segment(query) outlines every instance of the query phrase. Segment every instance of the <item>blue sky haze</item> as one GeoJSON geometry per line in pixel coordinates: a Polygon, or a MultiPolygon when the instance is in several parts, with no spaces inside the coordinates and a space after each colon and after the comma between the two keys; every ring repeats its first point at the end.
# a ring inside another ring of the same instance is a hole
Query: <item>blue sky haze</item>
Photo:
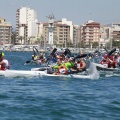
{"type": "Polygon", "coordinates": [[[46,17],[47,16],[53,13],[56,19],[56,20],[60,20],[62,18],[66,18],[69,20],[73,21],[73,24],[77,24],[80,25],[91,19],[102,24],[110,24],[113,22],[120,22],[120,13],[119,15],[120,9],[120,0],[3,0],[0,4],[0,17],[6,18],[7,22],[13,23],[12,24],[15,28],[16,20],[16,10],[22,6],[30,6],[37,11],[38,20],[43,22],[47,22],[48,21],[46,17]]]}

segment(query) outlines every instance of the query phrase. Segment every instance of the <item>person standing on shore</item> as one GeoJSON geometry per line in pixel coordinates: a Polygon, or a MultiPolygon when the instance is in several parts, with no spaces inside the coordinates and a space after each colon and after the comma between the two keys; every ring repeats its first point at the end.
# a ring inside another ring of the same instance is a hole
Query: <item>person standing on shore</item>
{"type": "Polygon", "coordinates": [[[4,53],[2,51],[0,54],[0,70],[3,70],[10,69],[10,65],[8,61],[8,59],[7,61],[4,57],[4,53]]]}

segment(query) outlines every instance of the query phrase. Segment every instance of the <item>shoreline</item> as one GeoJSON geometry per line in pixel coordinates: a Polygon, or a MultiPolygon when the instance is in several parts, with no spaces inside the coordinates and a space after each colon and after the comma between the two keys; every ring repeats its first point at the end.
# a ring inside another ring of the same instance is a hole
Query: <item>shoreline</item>
{"type": "MultiPolygon", "coordinates": [[[[41,49],[39,45],[17,45],[7,44],[3,44],[5,45],[0,45],[0,51],[16,52],[33,52],[33,48],[35,48],[39,51],[37,52],[51,52],[55,47],[54,48],[46,47],[42,47],[41,49]]],[[[88,53],[92,53],[96,50],[97,50],[99,49],[97,48],[91,48],[93,49],[89,48],[67,48],[69,49],[70,49],[71,53],[81,53],[79,52],[88,53]]],[[[59,48],[61,47],[57,47],[56,46],[58,52],[63,52],[66,48],[61,48],[63,47],[59,48]]],[[[101,52],[106,52],[105,49],[102,48],[98,50],[100,51],[101,52]]]]}

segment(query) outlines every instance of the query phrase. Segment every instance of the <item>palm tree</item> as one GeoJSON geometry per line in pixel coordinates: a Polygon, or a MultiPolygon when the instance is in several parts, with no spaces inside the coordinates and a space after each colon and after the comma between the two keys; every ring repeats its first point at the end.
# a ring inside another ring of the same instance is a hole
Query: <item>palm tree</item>
{"type": "Polygon", "coordinates": [[[14,31],[12,31],[11,42],[13,44],[15,44],[16,38],[16,32],[14,31]]]}

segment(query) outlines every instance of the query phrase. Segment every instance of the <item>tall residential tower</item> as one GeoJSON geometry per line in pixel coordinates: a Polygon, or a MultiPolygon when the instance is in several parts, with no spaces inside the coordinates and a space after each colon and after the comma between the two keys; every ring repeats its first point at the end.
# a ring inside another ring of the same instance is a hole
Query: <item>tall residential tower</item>
{"type": "Polygon", "coordinates": [[[30,40],[30,38],[36,37],[37,33],[38,30],[36,29],[38,28],[37,25],[37,14],[35,10],[30,8],[31,7],[22,7],[19,9],[17,9],[16,14],[16,33],[17,35],[16,40],[16,44],[32,44],[33,41],[30,40]]]}
{"type": "Polygon", "coordinates": [[[0,18],[0,45],[7,44],[11,44],[11,40],[12,30],[12,25],[10,23],[6,22],[7,21],[3,18],[0,18]]]}

